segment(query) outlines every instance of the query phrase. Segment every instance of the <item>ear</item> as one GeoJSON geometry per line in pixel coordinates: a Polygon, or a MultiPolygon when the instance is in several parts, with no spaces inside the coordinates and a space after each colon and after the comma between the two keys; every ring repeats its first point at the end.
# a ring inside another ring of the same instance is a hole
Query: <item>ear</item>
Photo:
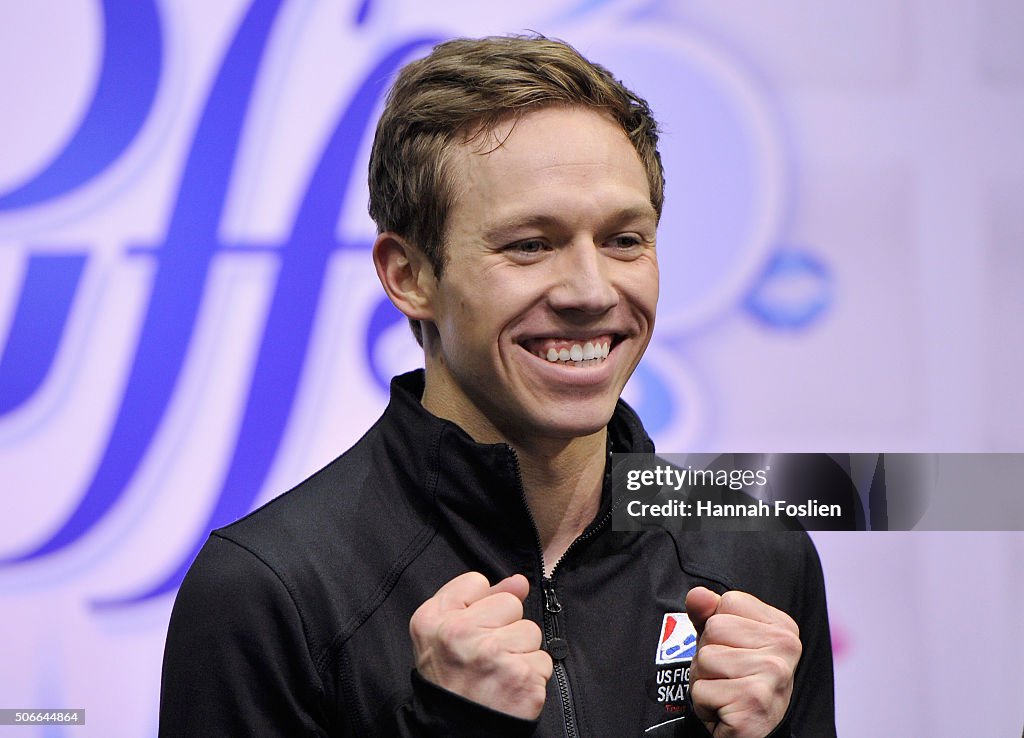
{"type": "Polygon", "coordinates": [[[436,292],[436,279],[432,265],[421,250],[393,232],[386,232],[378,235],[373,247],[373,259],[377,274],[384,289],[392,303],[411,320],[433,320],[432,300],[436,292]]]}

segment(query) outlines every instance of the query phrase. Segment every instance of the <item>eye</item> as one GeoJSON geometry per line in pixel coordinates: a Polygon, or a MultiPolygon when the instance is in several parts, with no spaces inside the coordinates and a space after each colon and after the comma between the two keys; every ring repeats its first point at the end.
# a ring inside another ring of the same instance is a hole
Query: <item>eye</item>
{"type": "Polygon", "coordinates": [[[630,259],[639,257],[649,245],[653,247],[653,241],[649,242],[637,233],[625,233],[613,236],[605,242],[606,247],[610,249],[612,255],[622,259],[630,259]]]}
{"type": "Polygon", "coordinates": [[[534,256],[551,249],[547,243],[540,239],[527,239],[525,240],[516,242],[505,247],[505,251],[515,256],[523,256],[525,257],[534,256]]]}
{"type": "Polygon", "coordinates": [[[614,237],[610,242],[612,245],[622,249],[628,249],[635,248],[643,244],[642,238],[634,234],[624,234],[614,237]]]}

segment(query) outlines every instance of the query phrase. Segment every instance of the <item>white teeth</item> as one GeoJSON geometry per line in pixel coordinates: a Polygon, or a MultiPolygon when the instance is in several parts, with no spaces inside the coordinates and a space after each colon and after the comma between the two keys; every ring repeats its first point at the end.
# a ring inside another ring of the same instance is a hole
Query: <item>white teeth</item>
{"type": "Polygon", "coordinates": [[[604,360],[610,353],[610,342],[596,343],[588,340],[583,345],[573,344],[567,348],[556,349],[552,347],[545,352],[541,349],[536,352],[537,356],[552,363],[570,363],[579,367],[587,366],[583,362],[604,360]]]}

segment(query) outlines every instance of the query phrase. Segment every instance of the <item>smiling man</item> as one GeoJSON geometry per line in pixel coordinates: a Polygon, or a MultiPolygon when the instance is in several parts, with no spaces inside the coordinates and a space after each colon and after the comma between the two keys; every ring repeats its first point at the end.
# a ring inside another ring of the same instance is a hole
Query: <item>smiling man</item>
{"type": "Polygon", "coordinates": [[[645,102],[562,42],[517,37],[451,41],[401,71],[378,126],[370,167],[370,210],[380,229],[372,255],[384,290],[410,321],[424,350],[425,370],[395,378],[388,410],[356,446],[309,480],[249,516],[212,534],[178,593],[168,638],[161,701],[161,735],[572,736],[707,735],[732,738],[834,735],[831,656],[820,565],[804,533],[628,533],[611,531],[610,453],[654,451],[638,417],[618,398],[653,335],[659,282],[655,243],[664,190],[655,123],[645,102]]]}

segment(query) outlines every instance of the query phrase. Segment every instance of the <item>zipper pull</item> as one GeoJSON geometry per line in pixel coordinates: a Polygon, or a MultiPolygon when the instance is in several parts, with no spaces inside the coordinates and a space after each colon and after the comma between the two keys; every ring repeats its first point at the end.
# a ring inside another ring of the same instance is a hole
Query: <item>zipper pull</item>
{"type": "Polygon", "coordinates": [[[562,607],[556,595],[552,580],[546,578],[542,580],[546,611],[550,613],[558,613],[562,611],[562,607]]]}
{"type": "Polygon", "coordinates": [[[550,634],[546,639],[545,649],[555,662],[560,662],[568,656],[569,649],[566,640],[560,636],[557,614],[562,611],[562,606],[556,595],[553,582],[546,578],[542,580],[544,593],[545,609],[550,615],[550,634]]]}

